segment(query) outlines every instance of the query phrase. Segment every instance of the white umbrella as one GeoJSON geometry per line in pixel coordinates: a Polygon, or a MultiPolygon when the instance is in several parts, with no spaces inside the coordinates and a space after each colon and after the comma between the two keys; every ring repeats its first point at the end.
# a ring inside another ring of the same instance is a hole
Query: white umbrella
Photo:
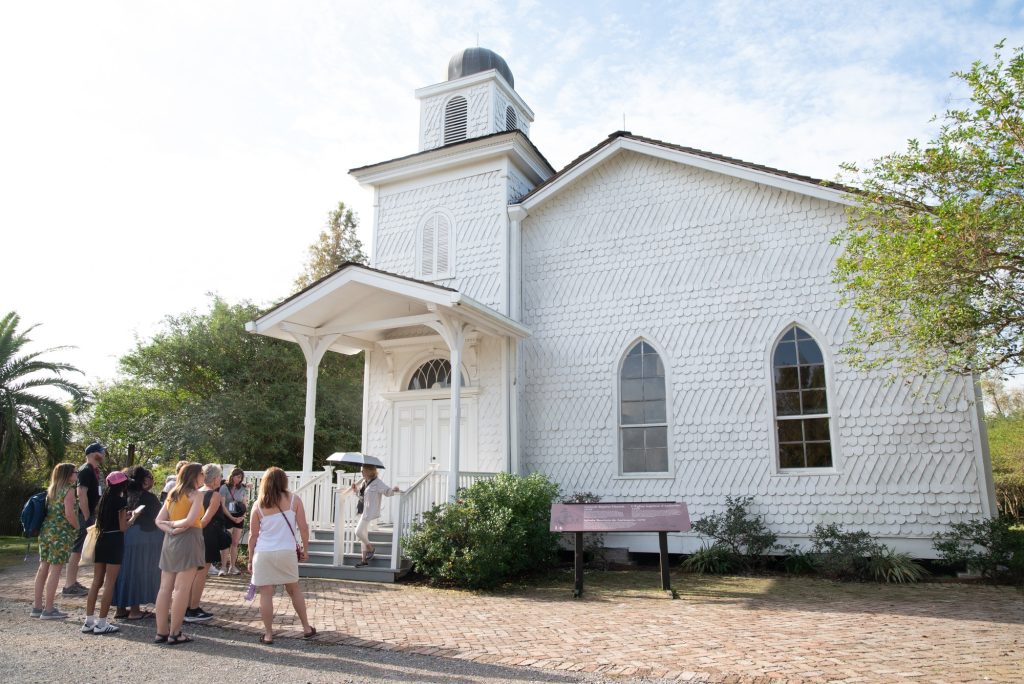
{"type": "Polygon", "coordinates": [[[356,465],[367,465],[374,466],[379,469],[384,469],[385,467],[381,460],[375,457],[358,452],[336,452],[327,458],[326,461],[336,463],[340,463],[356,465]]]}

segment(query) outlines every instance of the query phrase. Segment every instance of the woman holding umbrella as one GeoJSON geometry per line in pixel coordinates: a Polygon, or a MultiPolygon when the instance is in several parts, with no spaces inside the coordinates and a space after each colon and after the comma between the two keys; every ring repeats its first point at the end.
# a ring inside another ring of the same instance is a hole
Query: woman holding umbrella
{"type": "Polygon", "coordinates": [[[377,465],[364,462],[361,468],[362,481],[352,484],[352,491],[357,492],[359,497],[356,511],[360,515],[355,533],[361,544],[361,560],[356,567],[366,566],[374,556],[375,548],[370,544],[369,531],[371,523],[380,517],[381,500],[383,496],[390,496],[400,492],[400,488],[396,486],[392,488],[378,478],[378,467],[384,467],[378,460],[371,457],[363,457],[367,461],[377,461],[377,465]]]}

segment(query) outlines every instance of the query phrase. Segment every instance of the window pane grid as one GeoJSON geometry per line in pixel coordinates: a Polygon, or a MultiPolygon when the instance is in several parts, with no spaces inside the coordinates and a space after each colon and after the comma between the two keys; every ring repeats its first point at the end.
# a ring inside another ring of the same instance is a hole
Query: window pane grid
{"type": "Polygon", "coordinates": [[[832,467],[832,461],[825,373],[823,355],[820,348],[810,335],[797,326],[793,326],[782,336],[773,353],[773,372],[779,464],[781,468],[832,467]]]}
{"type": "Polygon", "coordinates": [[[624,359],[620,375],[620,435],[623,473],[668,472],[668,462],[665,371],[662,361],[656,351],[645,342],[638,342],[629,351],[624,359]]]}

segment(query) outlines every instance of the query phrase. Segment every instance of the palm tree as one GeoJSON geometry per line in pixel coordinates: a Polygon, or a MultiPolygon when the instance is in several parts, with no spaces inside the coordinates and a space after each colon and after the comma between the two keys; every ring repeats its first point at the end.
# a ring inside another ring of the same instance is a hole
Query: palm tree
{"type": "Polygon", "coordinates": [[[20,317],[12,311],[0,318],[0,473],[11,475],[22,463],[27,454],[45,451],[48,463],[57,463],[63,456],[65,447],[71,436],[71,412],[67,402],[76,411],[83,405],[86,391],[78,385],[64,378],[63,373],[81,373],[70,364],[42,361],[39,356],[65,348],[61,347],[22,354],[22,348],[31,341],[27,335],[35,326],[19,332],[20,317]]]}

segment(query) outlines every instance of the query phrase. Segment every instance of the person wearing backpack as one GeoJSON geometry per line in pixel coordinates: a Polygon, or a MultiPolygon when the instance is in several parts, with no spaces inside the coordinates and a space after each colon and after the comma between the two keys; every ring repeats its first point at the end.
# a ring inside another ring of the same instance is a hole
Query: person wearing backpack
{"type": "Polygon", "coordinates": [[[79,524],[75,493],[77,477],[75,465],[70,463],[61,463],[54,467],[46,497],[46,513],[39,535],[40,564],[35,578],[34,601],[30,616],[48,620],[64,619],[69,616],[54,606],[54,600],[63,565],[68,562],[77,534],[79,524]]]}

